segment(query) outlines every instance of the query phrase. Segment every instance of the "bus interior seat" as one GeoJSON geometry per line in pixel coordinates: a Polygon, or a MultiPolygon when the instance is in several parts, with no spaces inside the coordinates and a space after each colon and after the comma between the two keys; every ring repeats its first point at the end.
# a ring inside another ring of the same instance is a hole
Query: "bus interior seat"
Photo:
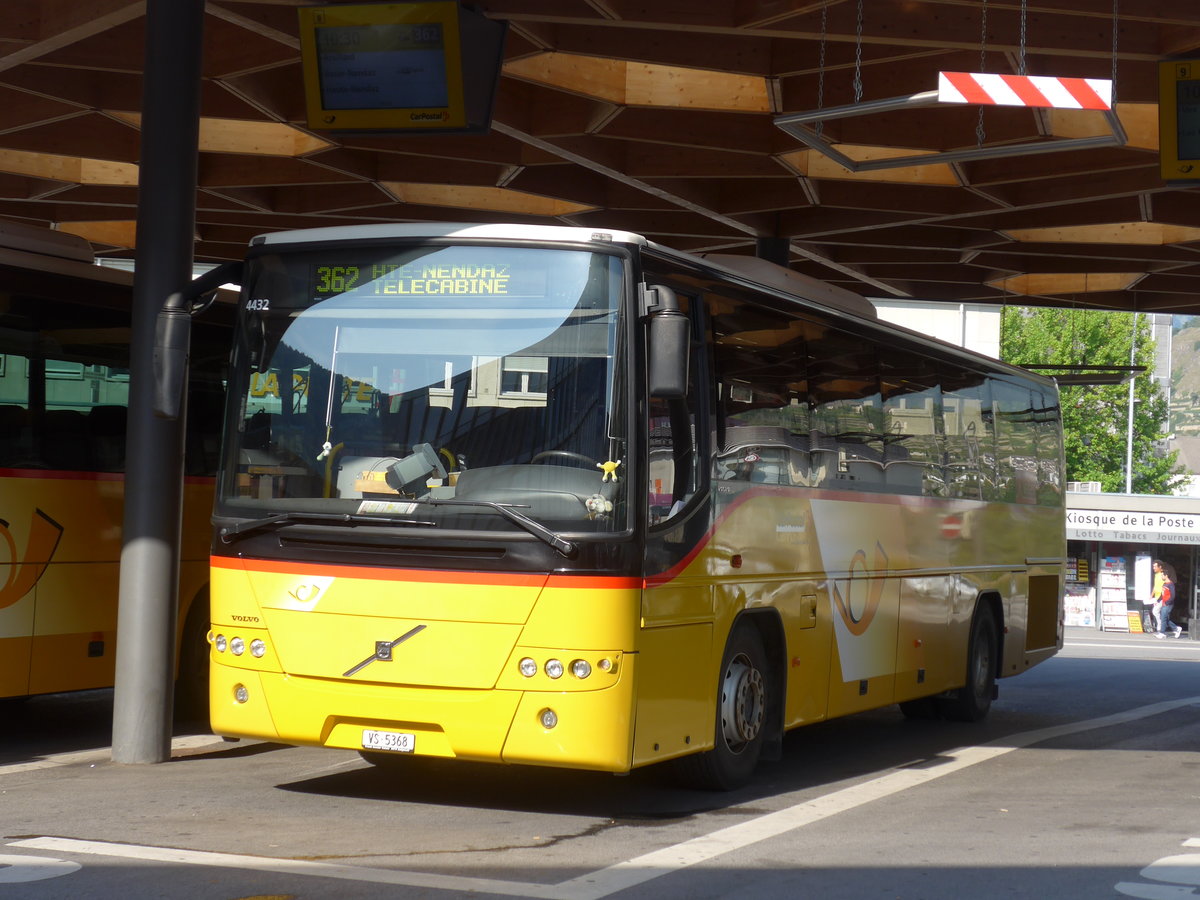
{"type": "Polygon", "coordinates": [[[50,409],[44,413],[41,455],[41,461],[51,469],[91,471],[93,464],[86,415],[80,411],[71,409],[50,409]]]}
{"type": "Polygon", "coordinates": [[[14,404],[0,405],[0,465],[11,466],[28,460],[30,445],[29,411],[24,407],[14,404]]]}
{"type": "Polygon", "coordinates": [[[100,471],[113,472],[123,471],[125,466],[127,410],[124,406],[114,405],[95,406],[87,413],[87,423],[88,437],[96,469],[100,471]]]}

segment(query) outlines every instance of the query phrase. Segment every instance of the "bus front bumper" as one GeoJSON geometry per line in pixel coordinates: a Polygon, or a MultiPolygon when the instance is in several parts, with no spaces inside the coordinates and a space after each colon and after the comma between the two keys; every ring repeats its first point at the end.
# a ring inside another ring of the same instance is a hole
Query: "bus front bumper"
{"type": "Polygon", "coordinates": [[[626,654],[616,683],[601,690],[579,691],[458,690],[333,681],[214,664],[211,668],[210,689],[211,726],[215,734],[295,744],[359,750],[378,748],[378,734],[414,755],[621,772],[632,767],[633,694],[635,655],[626,654]]]}

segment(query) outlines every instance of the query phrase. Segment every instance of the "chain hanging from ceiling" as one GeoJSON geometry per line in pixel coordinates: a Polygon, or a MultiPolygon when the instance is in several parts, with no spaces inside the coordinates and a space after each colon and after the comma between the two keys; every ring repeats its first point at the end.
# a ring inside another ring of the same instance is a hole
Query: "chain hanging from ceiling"
{"type": "Polygon", "coordinates": [[[821,4],[822,24],[818,81],[818,110],[775,117],[776,126],[853,173],[910,166],[932,165],[1125,145],[1127,136],[1114,108],[1113,93],[1117,64],[1118,0],[1113,0],[1112,79],[1107,85],[1096,79],[1027,75],[1028,1],[1020,0],[1018,75],[987,74],[988,32],[988,0],[981,0],[980,73],[939,72],[939,89],[881,100],[863,101],[862,64],[865,0],[857,0],[853,88],[854,103],[828,108],[824,107],[825,46],[827,39],[826,3],[821,4]],[[822,133],[825,120],[933,106],[952,106],[966,103],[979,106],[975,148],[943,151],[918,151],[909,155],[856,160],[837,149],[822,133]],[[1110,134],[1053,140],[1036,139],[1023,143],[987,147],[983,118],[985,105],[1023,106],[1029,108],[1062,108],[1101,111],[1110,130],[1110,134]],[[1000,89],[996,95],[982,85],[998,85],[1000,89]],[[1051,91],[1047,96],[1039,85],[1051,91]],[[1014,87],[1012,78],[1022,82],[1014,87]]]}
{"type": "MultiPolygon", "coordinates": [[[[987,0],[982,0],[981,11],[980,67],[978,71],[983,72],[987,70],[986,56],[987,48],[987,17],[988,11],[987,0]]],[[[978,116],[975,134],[978,148],[982,148],[986,137],[984,125],[984,108],[981,104],[978,109],[978,116]]]]}
{"type": "Polygon", "coordinates": [[[864,11],[864,0],[857,0],[855,57],[853,85],[855,103],[861,103],[863,90],[862,77],[862,46],[864,11]]]}
{"type": "MultiPolygon", "coordinates": [[[[822,4],[821,8],[820,29],[820,37],[818,63],[817,110],[823,109],[826,62],[826,50],[828,21],[828,4],[822,4]]],[[[819,135],[823,134],[823,121],[817,121],[816,126],[816,133],[819,135]]]]}

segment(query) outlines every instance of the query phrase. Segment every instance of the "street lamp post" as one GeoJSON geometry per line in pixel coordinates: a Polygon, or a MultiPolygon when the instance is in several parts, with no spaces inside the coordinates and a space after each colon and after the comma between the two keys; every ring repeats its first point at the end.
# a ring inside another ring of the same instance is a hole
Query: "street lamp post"
{"type": "MultiPolygon", "coordinates": [[[[1135,398],[1134,394],[1136,375],[1129,380],[1128,396],[1125,475],[1125,494],[1132,494],[1133,437],[1134,419],[1134,408],[1135,398]]],[[[1135,363],[1138,313],[1134,312],[1132,318],[1130,361],[1131,368],[1135,363]]]]}

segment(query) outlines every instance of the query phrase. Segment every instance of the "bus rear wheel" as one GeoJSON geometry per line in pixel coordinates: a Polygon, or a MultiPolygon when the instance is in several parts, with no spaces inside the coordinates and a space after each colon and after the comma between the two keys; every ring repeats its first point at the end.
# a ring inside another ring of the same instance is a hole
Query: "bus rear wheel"
{"type": "Polygon", "coordinates": [[[749,781],[761,755],[767,724],[767,711],[770,707],[771,679],[761,636],[753,626],[743,623],[735,628],[729,639],[723,656],[718,685],[714,749],[683,758],[679,762],[684,779],[689,785],[710,790],[733,790],[749,781]]]}
{"type": "Polygon", "coordinates": [[[948,697],[939,699],[939,707],[944,717],[955,721],[978,722],[987,716],[995,694],[998,651],[998,634],[996,620],[989,609],[982,607],[976,611],[971,630],[967,661],[966,684],[948,697]]]}

